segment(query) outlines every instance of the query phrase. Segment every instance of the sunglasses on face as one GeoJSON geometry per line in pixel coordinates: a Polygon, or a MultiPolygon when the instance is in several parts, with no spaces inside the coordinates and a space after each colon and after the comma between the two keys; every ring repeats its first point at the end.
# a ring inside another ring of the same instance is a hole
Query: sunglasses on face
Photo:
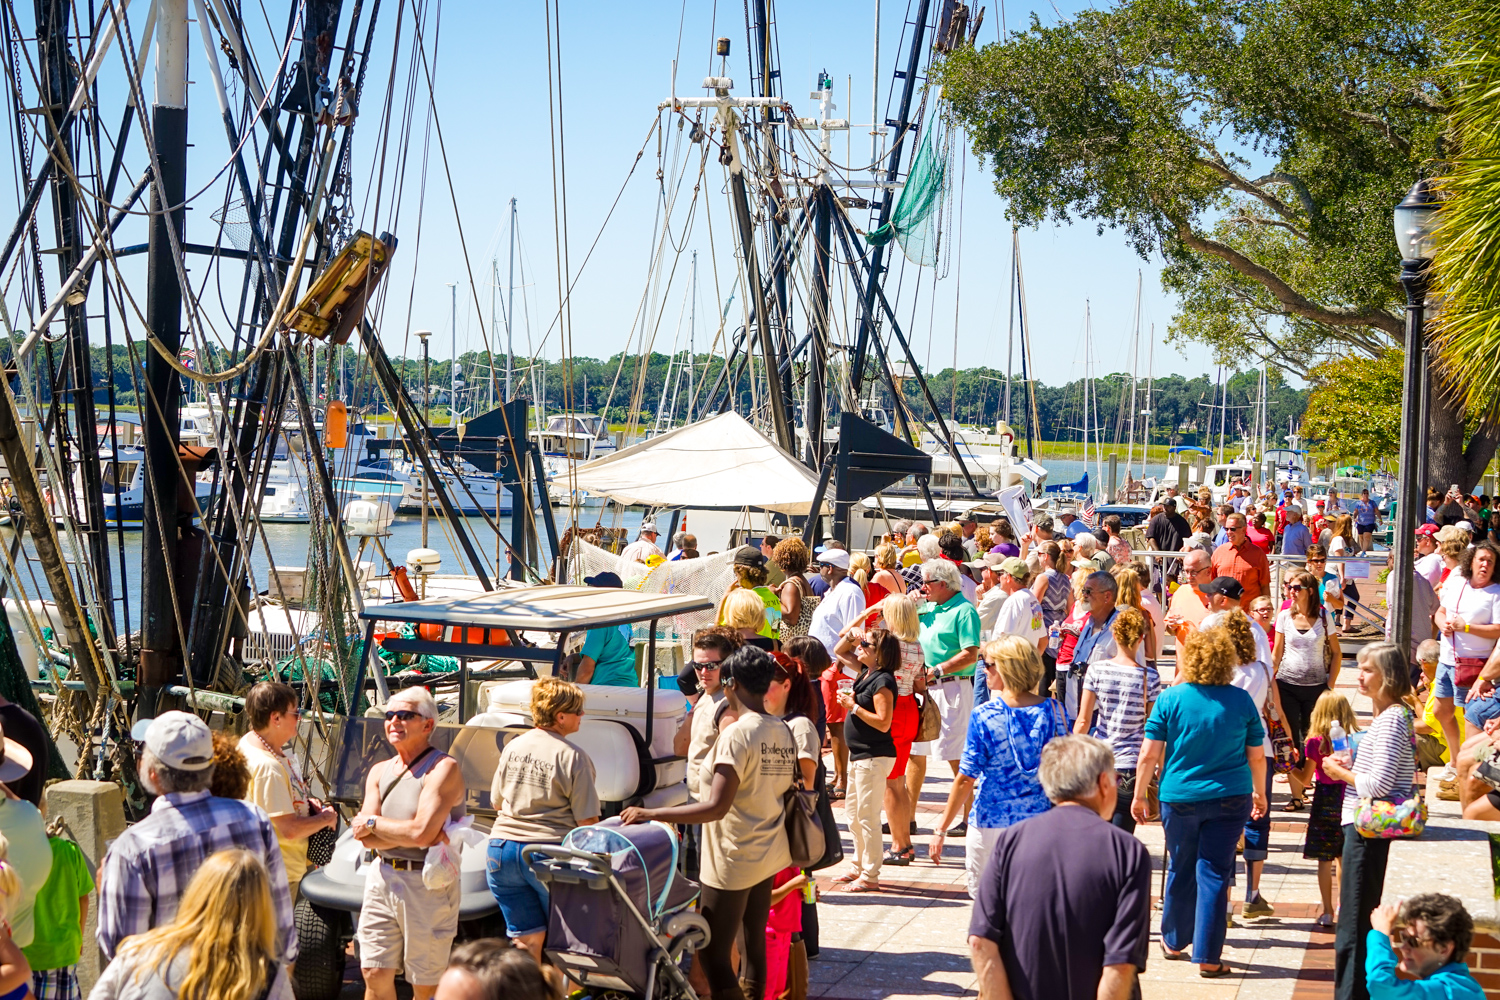
{"type": "Polygon", "coordinates": [[[1419,938],[1407,930],[1403,930],[1393,935],[1396,945],[1411,950],[1415,950],[1432,944],[1432,940],[1419,938]]]}
{"type": "Polygon", "coordinates": [[[384,717],[386,721],[398,720],[404,722],[408,722],[423,717],[420,713],[409,710],[391,710],[384,713],[384,717]]]}
{"type": "Polygon", "coordinates": [[[709,663],[694,663],[693,667],[695,671],[702,672],[713,670],[717,670],[721,668],[721,660],[709,663]]]}
{"type": "Polygon", "coordinates": [[[1284,588],[1288,591],[1293,592],[1300,592],[1308,589],[1303,585],[1293,584],[1289,584],[1284,588]]]}
{"type": "Polygon", "coordinates": [[[862,639],[858,644],[859,648],[868,649],[873,649],[875,646],[874,642],[868,639],[862,639]]]}

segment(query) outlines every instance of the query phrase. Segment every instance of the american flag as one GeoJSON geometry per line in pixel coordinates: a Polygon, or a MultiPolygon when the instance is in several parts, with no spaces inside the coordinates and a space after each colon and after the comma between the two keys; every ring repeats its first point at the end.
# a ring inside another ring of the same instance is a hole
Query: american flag
{"type": "Polygon", "coordinates": [[[190,370],[196,370],[196,350],[189,348],[180,352],[179,359],[183,366],[190,370]]]}
{"type": "Polygon", "coordinates": [[[1085,498],[1081,507],[1080,514],[1080,518],[1085,524],[1091,528],[1097,527],[1097,518],[1095,506],[1091,495],[1085,498]]]}

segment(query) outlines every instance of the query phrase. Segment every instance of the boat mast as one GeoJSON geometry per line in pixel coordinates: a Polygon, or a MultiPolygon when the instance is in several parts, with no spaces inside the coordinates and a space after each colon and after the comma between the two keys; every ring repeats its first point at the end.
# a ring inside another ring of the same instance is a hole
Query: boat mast
{"type": "Polygon", "coordinates": [[[1141,312],[1142,274],[1138,268],[1138,277],[1134,329],[1132,340],[1129,416],[1129,435],[1126,468],[1126,475],[1129,476],[1133,463],[1133,452],[1135,441],[1135,427],[1139,332],[1141,312]]]}
{"type": "Polygon", "coordinates": [[[510,201],[510,266],[509,287],[506,302],[507,361],[505,391],[505,399],[508,403],[512,398],[512,375],[514,367],[513,324],[513,305],[515,282],[515,247],[517,212],[517,199],[513,197],[510,201]]]}
{"type": "Polygon", "coordinates": [[[449,421],[450,425],[458,423],[458,413],[459,355],[457,343],[456,316],[456,283],[451,282],[447,284],[450,289],[451,301],[450,329],[452,348],[452,368],[450,382],[450,394],[449,421]]]}
{"type": "Polygon", "coordinates": [[[162,353],[174,358],[180,353],[183,297],[173,246],[184,239],[187,143],[188,0],[159,0],[157,8],[157,55],[152,114],[153,159],[159,172],[152,186],[147,269],[147,326],[161,349],[146,351],[146,391],[156,402],[143,408],[142,416],[146,474],[143,510],[140,685],[139,718],[156,716],[161,690],[178,672],[180,654],[172,584],[176,572],[179,528],[177,504],[180,379],[162,353]]]}
{"type": "Polygon", "coordinates": [[[1144,418],[1143,449],[1143,479],[1149,459],[1149,450],[1153,413],[1152,395],[1154,383],[1154,322],[1150,328],[1150,341],[1148,345],[1148,372],[1145,408],[1141,411],[1144,418]]]}
{"type": "Polygon", "coordinates": [[[1008,319],[1006,380],[1002,407],[1003,419],[1008,424],[1011,416],[1011,383],[1013,370],[1014,338],[1017,306],[1016,301],[1016,280],[1018,265],[1018,227],[1013,226],[1012,231],[1013,252],[1010,273],[1010,285],[1008,319]]]}

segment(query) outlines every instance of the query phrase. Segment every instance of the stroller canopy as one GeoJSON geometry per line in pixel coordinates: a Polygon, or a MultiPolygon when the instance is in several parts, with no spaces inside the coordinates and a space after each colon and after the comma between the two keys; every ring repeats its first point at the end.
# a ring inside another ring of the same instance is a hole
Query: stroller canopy
{"type": "Polygon", "coordinates": [[[680,908],[698,895],[698,886],[680,877],[677,869],[678,841],[675,830],[665,824],[655,822],[624,826],[617,817],[600,823],[575,829],[564,838],[563,846],[576,850],[611,857],[611,866],[633,903],[648,920],[655,921],[663,914],[680,908]]]}

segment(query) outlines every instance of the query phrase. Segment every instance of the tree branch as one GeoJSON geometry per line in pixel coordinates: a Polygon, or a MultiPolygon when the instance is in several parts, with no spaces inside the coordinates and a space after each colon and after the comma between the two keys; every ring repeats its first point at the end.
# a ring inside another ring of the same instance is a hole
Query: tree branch
{"type": "Polygon", "coordinates": [[[1242,213],[1228,219],[1229,222],[1255,226],[1269,226],[1283,229],[1305,241],[1309,239],[1308,235],[1300,228],[1288,222],[1274,219],[1261,218],[1242,213]]]}
{"type": "Polygon", "coordinates": [[[1167,217],[1175,228],[1177,237],[1189,248],[1199,253],[1219,258],[1241,273],[1264,286],[1289,314],[1337,327],[1374,327],[1396,340],[1402,333],[1402,320],[1381,310],[1341,308],[1320,306],[1299,293],[1277,274],[1224,243],[1196,234],[1188,223],[1167,217]]]}
{"type": "Polygon", "coordinates": [[[1231,169],[1216,151],[1212,157],[1196,157],[1196,162],[1205,167],[1222,178],[1228,186],[1257,198],[1283,218],[1293,222],[1297,220],[1296,213],[1287,205],[1279,199],[1231,169]]]}
{"type": "Polygon", "coordinates": [[[1283,184],[1290,187],[1296,195],[1303,208],[1311,228],[1316,229],[1321,224],[1322,214],[1305,182],[1295,175],[1282,171],[1273,171],[1254,181],[1255,185],[1274,184],[1283,184]]]}
{"type": "Polygon", "coordinates": [[[1351,109],[1346,109],[1345,114],[1356,121],[1373,126],[1382,133],[1389,143],[1398,151],[1404,155],[1410,155],[1411,145],[1409,141],[1398,133],[1388,120],[1379,115],[1351,109]]]}

